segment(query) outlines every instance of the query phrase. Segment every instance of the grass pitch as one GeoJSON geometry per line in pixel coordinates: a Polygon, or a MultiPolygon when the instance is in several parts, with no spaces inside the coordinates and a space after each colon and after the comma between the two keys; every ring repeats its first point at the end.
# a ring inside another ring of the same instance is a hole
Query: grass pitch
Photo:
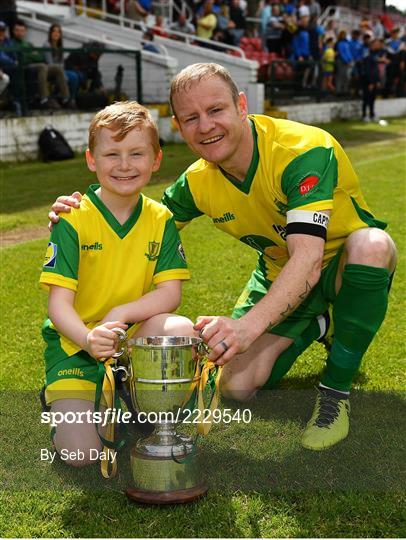
{"type": "MultiPolygon", "coordinates": [[[[217,425],[200,445],[210,490],[205,498],[188,506],[153,508],[130,505],[122,493],[130,481],[128,446],[119,457],[119,475],[111,482],[101,479],[98,465],[82,470],[72,470],[60,462],[50,464],[40,460],[40,448],[50,448],[47,427],[41,424],[37,392],[43,381],[42,342],[39,329],[46,312],[46,298],[37,285],[48,238],[22,243],[1,250],[1,387],[2,422],[1,453],[0,532],[3,537],[320,537],[405,537],[404,505],[405,383],[404,311],[405,285],[405,121],[391,119],[388,127],[346,122],[324,126],[343,143],[360,177],[366,199],[376,215],[389,223],[388,231],[397,243],[400,256],[391,294],[387,318],[366,355],[353,391],[350,437],[327,452],[313,453],[301,448],[298,438],[314,405],[314,389],[325,360],[324,348],[314,344],[297,362],[277,391],[261,393],[252,403],[222,403],[233,410],[251,408],[252,422],[217,425]]],[[[193,319],[202,314],[229,314],[255,263],[255,252],[216,230],[204,216],[181,232],[193,278],[185,286],[181,312],[193,319]]],[[[36,163],[0,166],[2,174],[0,228],[5,235],[24,230],[27,238],[33,228],[46,227],[48,207],[57,195],[84,189],[92,180],[81,156],[69,162],[48,164],[36,163]]],[[[144,193],[159,199],[163,188],[194,159],[185,146],[166,146],[164,166],[144,193]]]]}

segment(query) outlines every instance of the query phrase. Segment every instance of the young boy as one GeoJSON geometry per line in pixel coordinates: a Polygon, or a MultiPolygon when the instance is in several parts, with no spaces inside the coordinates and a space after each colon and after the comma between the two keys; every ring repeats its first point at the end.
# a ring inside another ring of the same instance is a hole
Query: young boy
{"type": "Polygon", "coordinates": [[[112,104],[96,114],[89,127],[89,147],[86,152],[87,167],[96,174],[99,184],[90,186],[80,208],[64,215],[52,231],[39,285],[49,291],[48,314],[42,332],[47,346],[45,351],[46,371],[46,402],[51,405],[51,412],[74,413],[79,422],[58,424],[54,440],[56,449],[66,462],[78,466],[90,463],[102,446],[93,422],[82,422],[81,412],[94,411],[95,391],[100,360],[108,358],[115,352],[117,337],[112,330],[116,326],[125,329],[131,324],[141,323],[133,335],[193,335],[192,323],[188,319],[169,314],[179,306],[181,299],[181,280],[190,279],[179,236],[170,211],[165,207],[141,194],[142,189],[159,168],[162,157],[157,129],[148,110],[134,101],[112,104]]]}
{"type": "Polygon", "coordinates": [[[325,49],[323,53],[322,60],[323,73],[324,77],[323,82],[323,88],[329,92],[333,93],[335,89],[334,84],[334,72],[335,60],[334,39],[331,37],[326,40],[325,45],[325,49]]]}

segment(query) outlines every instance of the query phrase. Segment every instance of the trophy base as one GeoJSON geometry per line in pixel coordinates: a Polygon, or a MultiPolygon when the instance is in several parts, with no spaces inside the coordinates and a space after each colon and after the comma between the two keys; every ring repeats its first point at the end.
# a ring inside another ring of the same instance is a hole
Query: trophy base
{"type": "Polygon", "coordinates": [[[134,502],[144,504],[166,505],[169,504],[183,504],[192,502],[206,494],[208,488],[205,482],[202,483],[191,488],[167,492],[156,492],[129,487],[125,492],[128,499],[134,502]]]}

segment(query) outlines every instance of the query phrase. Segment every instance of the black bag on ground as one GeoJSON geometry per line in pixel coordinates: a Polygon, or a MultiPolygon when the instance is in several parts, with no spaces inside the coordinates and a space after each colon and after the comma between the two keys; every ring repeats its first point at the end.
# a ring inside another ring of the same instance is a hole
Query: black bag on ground
{"type": "Polygon", "coordinates": [[[74,152],[62,134],[55,129],[47,125],[40,133],[38,141],[40,152],[43,161],[57,161],[70,159],[74,157],[74,152]]]}

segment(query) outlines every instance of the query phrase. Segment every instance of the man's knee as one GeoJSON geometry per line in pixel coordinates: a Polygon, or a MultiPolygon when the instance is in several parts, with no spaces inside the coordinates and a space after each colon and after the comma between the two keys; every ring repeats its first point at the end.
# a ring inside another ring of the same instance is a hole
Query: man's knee
{"type": "Polygon", "coordinates": [[[386,268],[392,272],[396,264],[396,247],[391,237],[383,230],[376,228],[365,228],[354,232],[347,239],[345,246],[347,257],[347,263],[354,264],[362,264],[366,265],[386,268]]]}

